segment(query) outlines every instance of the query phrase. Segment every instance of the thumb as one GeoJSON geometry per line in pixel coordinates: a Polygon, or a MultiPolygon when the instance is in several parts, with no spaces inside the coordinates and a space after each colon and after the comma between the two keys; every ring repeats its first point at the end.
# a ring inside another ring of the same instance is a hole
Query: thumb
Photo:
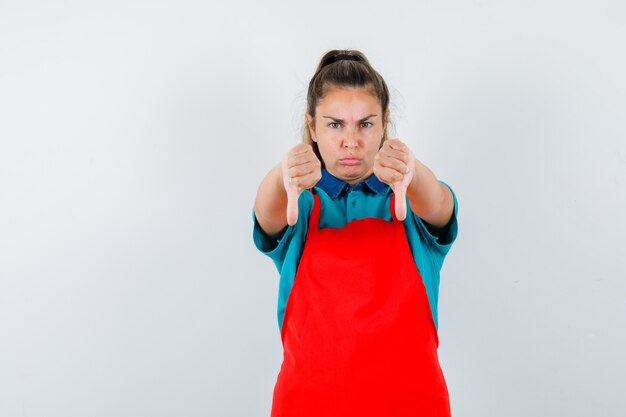
{"type": "Polygon", "coordinates": [[[406,217],[407,210],[406,203],[406,192],[408,184],[404,181],[401,181],[394,183],[393,189],[395,196],[395,210],[396,216],[399,221],[404,221],[406,217]]]}
{"type": "MultiPolygon", "coordinates": [[[[408,188],[412,181],[414,174],[414,170],[413,165],[407,167],[406,172],[399,181],[393,183],[392,188],[394,192],[395,196],[395,210],[396,216],[399,221],[404,221],[406,217],[407,213],[406,194],[408,188]]],[[[410,162],[415,160],[412,152],[408,149],[409,157],[410,162]]]]}
{"type": "Polygon", "coordinates": [[[299,196],[301,192],[300,188],[291,184],[286,184],[286,189],[288,201],[287,204],[287,213],[286,211],[288,225],[292,226],[297,223],[298,215],[298,202],[299,196]]]}

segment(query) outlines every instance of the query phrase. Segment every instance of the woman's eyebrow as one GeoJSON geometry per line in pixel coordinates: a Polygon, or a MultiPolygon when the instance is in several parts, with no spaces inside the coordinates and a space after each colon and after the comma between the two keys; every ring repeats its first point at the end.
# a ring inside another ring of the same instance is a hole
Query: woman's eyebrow
{"type": "MultiPolygon", "coordinates": [[[[337,123],[344,123],[344,120],[342,119],[335,118],[331,116],[322,116],[323,118],[327,118],[332,120],[337,123]]],[[[378,114],[371,114],[363,118],[358,121],[360,123],[367,121],[369,118],[378,116],[376,115],[378,114]]]]}

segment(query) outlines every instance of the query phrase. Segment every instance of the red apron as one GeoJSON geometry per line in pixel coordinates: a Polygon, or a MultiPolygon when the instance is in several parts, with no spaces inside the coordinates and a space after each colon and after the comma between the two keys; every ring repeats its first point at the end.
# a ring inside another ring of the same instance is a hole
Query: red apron
{"type": "Polygon", "coordinates": [[[284,356],[274,389],[271,416],[276,417],[374,417],[450,417],[450,407],[447,387],[438,359],[438,338],[422,279],[413,259],[402,222],[396,219],[393,196],[390,205],[393,221],[371,218],[353,221],[340,229],[318,229],[320,214],[320,199],[314,193],[314,204],[304,249],[287,303],[281,334],[284,356]]]}

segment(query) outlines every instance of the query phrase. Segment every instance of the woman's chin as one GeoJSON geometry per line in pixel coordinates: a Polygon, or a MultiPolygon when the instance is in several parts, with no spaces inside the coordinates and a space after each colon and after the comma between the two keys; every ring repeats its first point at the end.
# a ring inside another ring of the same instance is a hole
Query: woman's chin
{"type": "Polygon", "coordinates": [[[336,177],[346,182],[353,184],[364,180],[370,176],[372,172],[369,172],[372,170],[367,170],[361,165],[340,165],[336,177]]]}

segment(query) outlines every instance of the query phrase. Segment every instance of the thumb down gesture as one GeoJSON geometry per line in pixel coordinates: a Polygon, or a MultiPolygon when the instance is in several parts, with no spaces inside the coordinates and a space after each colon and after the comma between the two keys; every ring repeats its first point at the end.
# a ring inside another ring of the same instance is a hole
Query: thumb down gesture
{"type": "Polygon", "coordinates": [[[298,215],[298,200],[301,193],[306,189],[312,188],[321,178],[321,163],[312,148],[309,144],[298,144],[287,152],[283,158],[281,163],[283,183],[287,196],[287,208],[286,215],[288,225],[292,226],[297,223],[298,215]]]}
{"type": "Polygon", "coordinates": [[[373,170],[378,179],[391,187],[395,195],[395,212],[398,220],[403,221],[406,217],[407,212],[406,199],[406,191],[413,177],[414,171],[414,156],[410,149],[402,142],[398,139],[393,139],[385,141],[375,157],[373,170]]]}

